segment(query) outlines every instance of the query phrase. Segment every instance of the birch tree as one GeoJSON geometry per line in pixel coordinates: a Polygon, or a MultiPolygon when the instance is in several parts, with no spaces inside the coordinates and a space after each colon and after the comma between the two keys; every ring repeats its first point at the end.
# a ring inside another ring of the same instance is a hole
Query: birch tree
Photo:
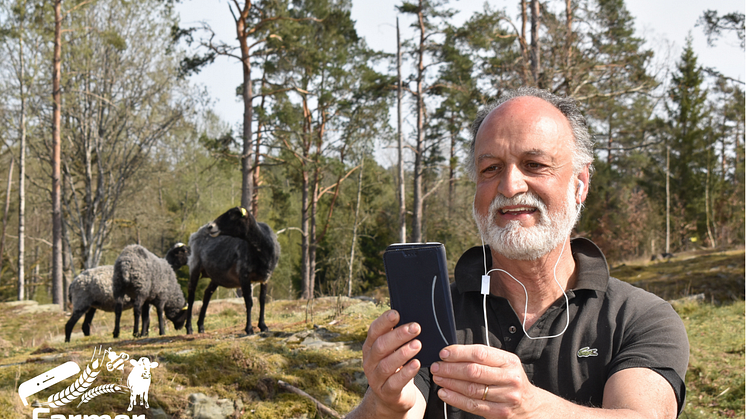
{"type": "MultiPolygon", "coordinates": [[[[154,1],[144,1],[124,5],[114,1],[101,1],[79,10],[74,16],[75,34],[66,44],[64,60],[64,77],[61,87],[66,105],[60,116],[65,135],[61,137],[65,144],[61,160],[61,180],[65,183],[61,199],[65,211],[67,225],[72,231],[72,243],[67,244],[79,258],[79,268],[88,269],[98,265],[113,227],[112,222],[121,199],[127,191],[127,182],[139,169],[153,147],[184,115],[189,102],[179,93],[176,74],[178,59],[163,52],[163,45],[168,45],[170,35],[164,23],[170,19],[167,8],[154,1]]],[[[42,158],[47,153],[44,148],[36,148],[36,155],[42,158]]]]}

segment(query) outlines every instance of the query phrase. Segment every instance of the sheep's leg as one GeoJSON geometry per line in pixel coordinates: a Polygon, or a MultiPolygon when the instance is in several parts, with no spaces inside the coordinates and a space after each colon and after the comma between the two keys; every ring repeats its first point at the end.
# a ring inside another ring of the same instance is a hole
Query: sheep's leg
{"type": "Polygon", "coordinates": [[[113,333],[113,337],[116,338],[120,337],[119,336],[120,328],[120,321],[123,303],[122,304],[122,299],[117,299],[115,306],[115,325],[113,333]]]}
{"type": "Polygon", "coordinates": [[[154,307],[156,307],[159,325],[159,334],[164,336],[165,332],[165,317],[164,310],[165,302],[160,302],[154,307]]]}
{"type": "Polygon", "coordinates": [[[140,337],[147,336],[149,335],[150,318],[149,316],[150,310],[150,304],[148,303],[144,303],[143,307],[142,316],[142,327],[140,337]]]}
{"type": "Polygon", "coordinates": [[[267,290],[268,287],[266,282],[261,282],[259,301],[260,306],[259,321],[258,326],[261,331],[264,332],[268,331],[268,328],[265,323],[265,305],[267,290]]]}
{"type": "Polygon", "coordinates": [[[136,301],[133,308],[134,318],[133,333],[133,337],[140,337],[140,333],[139,328],[143,302],[140,302],[136,301]]]}
{"type": "Polygon", "coordinates": [[[90,307],[85,316],[84,321],[82,325],[82,330],[84,334],[84,336],[90,336],[90,327],[91,323],[96,311],[96,308],[92,307],[90,307]]]}
{"type": "Polygon", "coordinates": [[[188,285],[188,293],[187,300],[188,304],[187,313],[186,327],[186,332],[189,336],[193,332],[192,325],[192,310],[196,292],[196,288],[200,277],[201,272],[201,268],[197,266],[192,270],[190,264],[190,277],[188,285]]]}
{"type": "Polygon", "coordinates": [[[247,279],[241,281],[241,287],[245,303],[246,311],[246,326],[245,331],[247,335],[253,335],[253,330],[251,320],[251,312],[253,304],[251,281],[247,279]]]}
{"type": "Polygon", "coordinates": [[[200,312],[197,324],[199,333],[204,333],[204,322],[208,305],[214,292],[218,286],[214,281],[211,281],[208,286],[204,291],[203,302],[200,312]]]}
{"type": "Polygon", "coordinates": [[[70,342],[70,337],[75,324],[79,319],[84,314],[88,311],[88,307],[84,308],[73,311],[71,317],[66,324],[65,329],[65,342],[70,342]]]}

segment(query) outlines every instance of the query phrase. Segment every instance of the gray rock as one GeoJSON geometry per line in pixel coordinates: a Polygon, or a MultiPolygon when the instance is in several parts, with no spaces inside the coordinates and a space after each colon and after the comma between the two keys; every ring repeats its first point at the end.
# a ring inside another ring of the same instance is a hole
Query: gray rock
{"type": "MultiPolygon", "coordinates": [[[[189,396],[188,401],[188,413],[192,419],[225,419],[232,416],[239,404],[227,399],[219,399],[210,397],[202,393],[194,393],[189,396]]],[[[244,406],[240,403],[241,408],[244,406]]]]}
{"type": "Polygon", "coordinates": [[[170,419],[170,417],[162,408],[158,407],[151,407],[150,410],[151,418],[154,419],[170,419]]]}

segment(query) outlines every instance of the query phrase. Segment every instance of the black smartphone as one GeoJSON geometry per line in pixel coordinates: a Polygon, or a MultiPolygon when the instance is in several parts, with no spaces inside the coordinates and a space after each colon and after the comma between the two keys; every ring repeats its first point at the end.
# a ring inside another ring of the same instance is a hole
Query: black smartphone
{"type": "Polygon", "coordinates": [[[424,368],[441,359],[438,355],[441,349],[456,342],[456,335],[445,249],[441,243],[406,243],[389,245],[383,256],[390,297],[391,307],[400,313],[400,325],[412,322],[418,322],[422,330],[418,338],[422,344],[422,350],[415,356],[424,368]]]}

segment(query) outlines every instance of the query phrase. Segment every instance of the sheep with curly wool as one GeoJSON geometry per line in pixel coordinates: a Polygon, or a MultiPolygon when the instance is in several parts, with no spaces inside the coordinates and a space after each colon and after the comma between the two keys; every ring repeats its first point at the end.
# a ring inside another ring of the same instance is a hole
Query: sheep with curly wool
{"type": "Polygon", "coordinates": [[[113,295],[115,299],[115,325],[113,337],[117,338],[119,334],[121,313],[124,307],[125,295],[132,300],[134,315],[133,337],[148,336],[148,330],[145,326],[148,318],[143,312],[143,308],[148,308],[150,304],[155,306],[158,314],[159,328],[160,335],[165,334],[165,321],[164,316],[173,322],[174,326],[178,331],[183,325],[186,319],[185,299],[174,272],[180,258],[183,262],[184,254],[174,254],[163,259],[155,255],[140,245],[129,245],[123,249],[115,263],[112,281],[113,285],[113,295]],[[143,330],[138,334],[139,320],[143,315],[143,330]]]}
{"type": "Polygon", "coordinates": [[[188,300],[186,334],[192,334],[191,315],[196,289],[200,276],[210,278],[210,282],[204,293],[203,302],[197,324],[199,333],[204,333],[204,320],[208,304],[212,295],[219,285],[228,288],[241,288],[246,308],[246,323],[245,332],[249,335],[253,334],[251,319],[251,310],[253,306],[252,290],[251,283],[261,283],[259,300],[260,308],[258,327],[262,331],[268,331],[265,321],[265,306],[267,290],[267,283],[279,260],[280,248],[276,235],[267,224],[259,222],[243,208],[232,208],[212,222],[205,225],[190,236],[189,243],[191,254],[189,259],[190,277],[188,288],[188,300]],[[218,228],[217,221],[221,223],[218,228]]]}
{"type": "MultiPolygon", "coordinates": [[[[69,342],[74,326],[82,315],[86,314],[82,326],[83,335],[90,336],[90,325],[97,309],[109,312],[114,312],[116,302],[113,297],[112,280],[114,265],[106,265],[82,271],[70,284],[68,288],[68,297],[73,308],[71,316],[65,327],[65,342],[69,342]]],[[[130,298],[125,296],[123,303],[123,311],[132,308],[132,302],[130,298]]],[[[143,324],[146,321],[144,317],[143,324]]]]}
{"type": "MultiPolygon", "coordinates": [[[[82,329],[85,336],[90,336],[90,326],[97,309],[109,312],[114,312],[116,303],[113,293],[112,279],[114,271],[114,265],[106,265],[82,271],[70,284],[68,288],[68,298],[73,308],[71,316],[65,327],[65,342],[69,342],[74,327],[78,320],[85,314],[82,329]]],[[[188,263],[189,248],[182,243],[177,243],[168,252],[164,258],[175,271],[188,263]]],[[[144,305],[142,315],[142,330],[148,330],[149,324],[149,305],[144,305]]],[[[131,299],[125,295],[123,301],[123,311],[132,308],[133,304],[131,299]]]]}

